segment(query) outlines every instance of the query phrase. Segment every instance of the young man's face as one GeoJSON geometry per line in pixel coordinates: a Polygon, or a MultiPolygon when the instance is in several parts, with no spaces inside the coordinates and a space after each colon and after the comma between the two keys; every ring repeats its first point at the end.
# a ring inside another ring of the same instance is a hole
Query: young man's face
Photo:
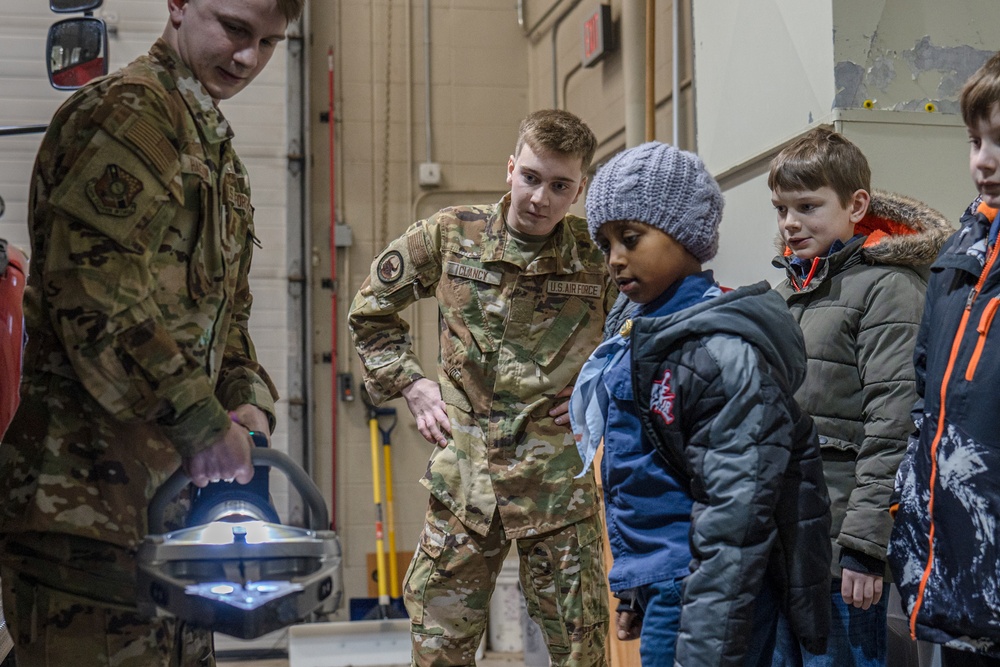
{"type": "Polygon", "coordinates": [[[216,102],[230,98],[247,86],[263,69],[271,57],[278,43],[284,39],[288,21],[278,9],[276,0],[168,0],[170,20],[176,31],[177,49],[182,60],[192,71],[216,102]]]}
{"type": "Polygon", "coordinates": [[[645,304],[653,301],[677,281],[700,270],[702,265],[681,244],[659,229],[639,221],[613,221],[601,225],[595,236],[595,242],[605,255],[611,275],[620,290],[632,303],[645,304]]]}
{"type": "Polygon", "coordinates": [[[993,208],[1000,208],[1000,103],[995,103],[992,107],[988,118],[980,119],[967,128],[970,141],[970,172],[984,203],[993,208]]]}
{"type": "Polygon", "coordinates": [[[507,171],[507,182],[511,189],[511,203],[506,222],[513,230],[525,234],[539,236],[547,236],[563,218],[582,193],[586,180],[582,170],[582,158],[547,152],[539,155],[526,142],[517,157],[510,155],[507,171]]]}
{"type": "Polygon", "coordinates": [[[794,191],[772,190],[772,202],[777,213],[777,223],[782,239],[794,255],[801,259],[811,259],[824,255],[836,240],[847,241],[854,235],[854,226],[865,216],[870,198],[867,191],[859,189],[849,197],[846,205],[842,205],[835,191],[828,185],[815,190],[794,191]]]}

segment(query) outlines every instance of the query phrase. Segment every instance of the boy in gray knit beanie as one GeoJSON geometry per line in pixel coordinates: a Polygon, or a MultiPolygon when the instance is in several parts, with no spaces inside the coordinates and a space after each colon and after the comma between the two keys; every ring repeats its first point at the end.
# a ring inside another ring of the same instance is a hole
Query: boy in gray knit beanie
{"type": "Polygon", "coordinates": [[[630,230],[642,232],[644,224],[662,231],[670,240],[657,239],[678,254],[673,263],[661,261],[667,257],[656,255],[659,249],[650,254],[655,264],[652,276],[640,265],[640,271],[627,271],[620,280],[616,274],[616,267],[609,256],[609,266],[622,294],[609,316],[605,330],[606,337],[617,331],[625,314],[631,309],[628,303],[646,303],[680,278],[701,271],[700,264],[714,258],[718,247],[718,230],[724,203],[719,187],[696,155],[659,142],[649,142],[617,154],[601,167],[589,187],[586,202],[588,228],[591,236],[607,255],[611,237],[630,230]],[[658,274],[660,269],[666,269],[663,275],[658,274]]]}
{"type": "Polygon", "coordinates": [[[698,156],[652,141],[619,153],[599,169],[589,188],[586,205],[589,232],[606,257],[611,276],[631,304],[624,323],[595,350],[580,371],[570,402],[570,419],[586,473],[602,441],[606,524],[613,558],[608,584],[620,602],[615,627],[619,640],[640,639],[642,666],[716,664],[720,654],[726,663],[769,667],[778,610],[794,609],[795,636],[821,653],[829,627],[829,577],[821,568],[830,561],[828,500],[811,420],[800,412],[792,396],[806,372],[802,335],[781,298],[765,283],[724,292],[701,264],[716,256],[723,199],[719,188],[698,156]]]}
{"type": "Polygon", "coordinates": [[[700,262],[706,262],[715,256],[718,246],[718,229],[723,209],[723,198],[718,186],[698,156],[659,142],[649,142],[617,154],[600,169],[589,188],[586,201],[588,227],[592,237],[596,237],[599,228],[606,222],[630,220],[644,222],[666,233],[683,246],[700,262]]]}

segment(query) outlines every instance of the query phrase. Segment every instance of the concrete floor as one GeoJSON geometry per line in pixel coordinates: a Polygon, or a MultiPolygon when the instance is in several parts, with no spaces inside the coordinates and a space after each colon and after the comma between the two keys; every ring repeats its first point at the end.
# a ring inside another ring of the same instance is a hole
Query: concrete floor
{"type": "MultiPolygon", "coordinates": [[[[503,653],[487,652],[482,660],[478,661],[478,667],[524,667],[525,663],[522,654],[516,653],[503,653]]],[[[289,667],[289,662],[284,659],[266,659],[264,660],[222,660],[218,662],[219,667],[289,667]]]]}
{"type": "MultiPolygon", "coordinates": [[[[350,624],[329,624],[327,631],[320,625],[309,626],[320,630],[320,652],[316,652],[316,646],[300,635],[296,642],[297,650],[305,661],[316,660],[315,656],[326,656],[337,650],[343,658],[348,655],[363,659],[360,664],[369,664],[366,660],[372,656],[367,647],[372,646],[372,650],[386,662],[378,667],[408,667],[408,661],[400,664],[391,663],[393,654],[399,661],[401,648],[404,657],[409,653],[408,621],[403,625],[401,637],[399,627],[388,628],[382,627],[380,632],[373,632],[375,628],[366,626],[376,623],[363,621],[350,624]],[[363,655],[358,653],[359,643],[364,645],[363,655]],[[340,626],[335,632],[331,626],[340,626]]],[[[247,642],[219,634],[214,635],[218,667],[289,667],[288,650],[290,640],[290,629],[284,629],[247,642]]],[[[523,652],[484,651],[484,658],[478,661],[478,667],[527,667],[523,652]]],[[[533,666],[543,660],[547,661],[547,657],[536,652],[531,655],[533,666]]],[[[512,646],[510,638],[496,637],[505,646],[512,646]]],[[[400,621],[390,621],[396,625],[400,621]]]]}

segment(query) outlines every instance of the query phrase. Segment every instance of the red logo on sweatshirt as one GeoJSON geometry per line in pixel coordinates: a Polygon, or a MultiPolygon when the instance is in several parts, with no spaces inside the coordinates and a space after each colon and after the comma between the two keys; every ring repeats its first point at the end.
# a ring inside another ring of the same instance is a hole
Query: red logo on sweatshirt
{"type": "Polygon", "coordinates": [[[675,396],[671,387],[672,372],[668,369],[666,369],[662,378],[654,382],[654,387],[651,399],[651,410],[662,418],[667,425],[672,424],[674,420],[673,411],[675,396]]]}

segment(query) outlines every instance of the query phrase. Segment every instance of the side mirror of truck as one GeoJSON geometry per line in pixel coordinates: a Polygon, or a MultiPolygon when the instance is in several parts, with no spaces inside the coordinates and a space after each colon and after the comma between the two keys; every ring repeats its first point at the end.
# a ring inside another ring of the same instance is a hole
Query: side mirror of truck
{"type": "Polygon", "coordinates": [[[56,13],[65,13],[88,12],[92,11],[101,6],[103,0],[50,0],[50,10],[56,13]]]}
{"type": "MultiPolygon", "coordinates": [[[[47,66],[50,83],[55,89],[70,90],[81,87],[91,80],[108,73],[108,38],[106,25],[103,20],[92,17],[81,17],[62,20],[52,25],[49,30],[47,42],[47,66]]],[[[68,4],[71,0],[61,0],[68,4]]],[[[54,5],[58,0],[52,0],[54,5]]]]}

